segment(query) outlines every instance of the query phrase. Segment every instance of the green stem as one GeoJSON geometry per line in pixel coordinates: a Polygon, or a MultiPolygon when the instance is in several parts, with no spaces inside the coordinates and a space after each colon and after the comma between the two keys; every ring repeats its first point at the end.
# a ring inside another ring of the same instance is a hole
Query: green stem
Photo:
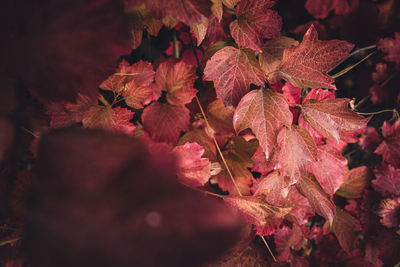
{"type": "Polygon", "coordinates": [[[395,109],[387,109],[383,110],[374,112],[363,113],[361,112],[357,112],[357,114],[362,115],[375,115],[387,112],[390,112],[397,113],[397,110],[395,109]]]}
{"type": "Polygon", "coordinates": [[[179,48],[177,40],[176,31],[174,28],[173,33],[173,54],[174,58],[178,59],[179,57],[179,48]]]}

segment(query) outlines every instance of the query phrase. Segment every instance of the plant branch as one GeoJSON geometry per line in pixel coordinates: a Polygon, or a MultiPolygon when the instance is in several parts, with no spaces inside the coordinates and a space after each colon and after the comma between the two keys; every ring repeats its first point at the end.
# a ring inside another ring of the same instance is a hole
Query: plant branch
{"type": "Polygon", "coordinates": [[[397,113],[398,114],[397,110],[395,109],[384,109],[386,110],[382,110],[374,112],[369,112],[365,113],[361,112],[357,112],[357,114],[362,115],[375,115],[387,112],[393,112],[395,114],[397,113]]]}
{"type": "Polygon", "coordinates": [[[178,59],[179,57],[179,48],[177,40],[176,31],[174,28],[173,33],[173,54],[174,58],[178,59]]]}
{"type": "Polygon", "coordinates": [[[265,236],[260,236],[268,250],[272,257],[275,263],[276,261],[277,263],[277,261],[268,244],[264,237],[265,236]]]}

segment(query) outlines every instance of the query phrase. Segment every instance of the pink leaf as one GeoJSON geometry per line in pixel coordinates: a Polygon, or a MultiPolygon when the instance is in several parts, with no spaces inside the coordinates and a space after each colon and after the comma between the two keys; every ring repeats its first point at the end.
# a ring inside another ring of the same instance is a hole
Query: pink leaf
{"type": "Polygon", "coordinates": [[[295,86],[301,88],[305,88],[309,87],[314,88],[327,88],[336,89],[332,84],[335,81],[326,73],[343,60],[355,46],[344,41],[337,40],[325,41],[318,40],[318,35],[313,25],[312,25],[304,36],[302,41],[299,46],[286,48],[284,52],[279,72],[285,80],[289,81],[295,86]]]}
{"type": "Polygon", "coordinates": [[[236,106],[242,97],[248,92],[251,83],[262,86],[264,83],[264,76],[262,72],[259,68],[257,60],[253,52],[245,49],[239,49],[229,46],[223,48],[214,54],[211,59],[207,64],[204,70],[204,79],[210,81],[214,81],[215,83],[217,97],[223,101],[225,105],[232,105],[236,106]]]}
{"type": "Polygon", "coordinates": [[[272,151],[276,146],[276,138],[278,131],[282,125],[290,126],[292,123],[292,113],[290,112],[288,104],[285,98],[282,94],[272,92],[269,90],[261,89],[259,90],[254,90],[245,95],[241,100],[235,111],[233,121],[236,132],[238,133],[248,128],[252,130],[259,142],[267,159],[268,159],[272,151]]]}
{"type": "Polygon", "coordinates": [[[278,136],[277,141],[280,148],[278,158],[278,162],[281,167],[284,171],[283,174],[289,176],[292,184],[301,178],[301,172],[306,168],[306,163],[316,161],[317,159],[317,149],[315,144],[310,134],[304,129],[295,125],[289,128],[283,127],[278,136]]]}
{"type": "Polygon", "coordinates": [[[276,231],[274,235],[274,239],[278,255],[277,259],[281,262],[288,262],[290,253],[292,248],[295,250],[300,250],[299,244],[301,246],[304,240],[303,233],[299,225],[293,223],[293,227],[291,228],[284,226],[276,231]]]}
{"type": "Polygon", "coordinates": [[[207,182],[210,177],[211,163],[208,158],[200,158],[204,153],[204,148],[196,143],[185,143],[184,145],[174,147],[174,149],[170,152],[177,157],[177,168],[178,166],[177,174],[180,180],[185,184],[192,186],[202,186],[207,182]]]}
{"type": "Polygon", "coordinates": [[[328,145],[318,146],[317,152],[318,156],[318,161],[314,162],[311,162],[308,166],[309,171],[313,173],[316,178],[325,192],[332,196],[340,187],[343,183],[345,178],[344,174],[347,167],[347,160],[342,156],[340,151],[335,148],[328,145]]]}
{"type": "Polygon", "coordinates": [[[274,171],[268,175],[259,179],[255,179],[253,183],[252,191],[253,191],[255,195],[265,194],[265,200],[269,203],[276,205],[282,205],[284,202],[289,192],[289,182],[287,177],[282,177],[278,171],[274,171]]]}
{"type": "Polygon", "coordinates": [[[324,190],[312,174],[305,174],[302,178],[296,185],[297,189],[307,198],[310,204],[314,211],[325,218],[330,225],[332,225],[334,219],[335,211],[335,205],[332,201],[329,196],[324,190]]]}
{"type": "Polygon", "coordinates": [[[304,120],[326,137],[339,142],[342,136],[348,133],[361,131],[366,125],[370,118],[365,118],[359,115],[348,107],[349,99],[327,99],[320,101],[310,99],[302,105],[301,110],[304,120]]]}

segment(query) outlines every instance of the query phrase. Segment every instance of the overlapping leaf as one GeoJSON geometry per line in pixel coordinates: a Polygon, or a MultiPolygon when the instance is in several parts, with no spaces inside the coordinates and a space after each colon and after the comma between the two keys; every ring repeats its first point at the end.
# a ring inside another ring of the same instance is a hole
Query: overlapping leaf
{"type": "Polygon", "coordinates": [[[280,77],[275,73],[279,68],[280,63],[282,59],[284,50],[291,46],[296,46],[300,43],[294,39],[285,36],[281,36],[268,41],[263,45],[262,52],[259,57],[259,61],[261,69],[265,72],[268,80],[272,85],[280,81],[280,77]]]}
{"type": "Polygon", "coordinates": [[[317,148],[311,136],[308,131],[300,127],[294,125],[291,127],[283,127],[279,133],[277,140],[279,146],[278,161],[283,170],[283,174],[289,176],[291,179],[291,183],[294,183],[301,178],[301,173],[306,167],[306,163],[313,162],[317,160],[317,148]]]}
{"type": "Polygon", "coordinates": [[[279,35],[282,25],[282,20],[278,13],[270,9],[273,5],[275,1],[267,0],[241,0],[236,8],[236,17],[238,18],[230,23],[230,31],[232,36],[238,45],[258,51],[261,51],[263,38],[273,38],[279,35]]]}
{"type": "Polygon", "coordinates": [[[347,168],[347,160],[342,156],[340,151],[333,147],[328,145],[322,145],[317,148],[318,161],[310,163],[308,166],[308,168],[314,175],[318,181],[325,192],[332,196],[339,188],[344,182],[345,178],[345,172],[347,168]]]}
{"type": "Polygon", "coordinates": [[[316,212],[327,220],[330,226],[333,223],[335,214],[335,205],[332,201],[327,193],[323,189],[314,176],[314,175],[308,173],[303,175],[301,180],[296,184],[297,189],[308,199],[310,205],[314,210],[316,212]]]}
{"type": "Polygon", "coordinates": [[[361,230],[360,222],[348,213],[337,207],[331,230],[337,238],[341,246],[345,251],[349,252],[353,249],[357,236],[355,232],[361,230]]]}
{"type": "Polygon", "coordinates": [[[193,142],[194,143],[186,143],[183,145],[174,147],[171,153],[177,157],[177,174],[179,179],[184,183],[193,186],[202,186],[207,182],[210,177],[211,163],[208,158],[201,158],[204,153],[204,148],[197,143],[193,142]]]}
{"type": "Polygon", "coordinates": [[[318,40],[318,34],[313,25],[312,25],[305,34],[301,43],[297,46],[292,46],[284,50],[282,61],[279,67],[279,73],[285,80],[289,81],[295,86],[301,88],[305,88],[309,87],[314,88],[328,88],[335,89],[336,87],[331,84],[335,81],[326,73],[343,60],[355,46],[345,41],[336,40],[324,41],[318,40]]]}
{"type": "Polygon", "coordinates": [[[301,108],[301,113],[304,119],[308,123],[326,137],[334,140],[338,142],[343,134],[355,132],[362,130],[366,125],[369,119],[370,118],[365,118],[359,115],[355,112],[349,109],[348,104],[350,100],[348,99],[326,99],[322,101],[310,100],[305,102],[301,108]]]}
{"type": "MultiPolygon", "coordinates": [[[[361,167],[354,168],[348,171],[346,171],[345,176],[344,182],[338,190],[336,194],[342,197],[349,198],[360,198],[372,175],[370,170],[365,166],[359,166],[361,167]]],[[[400,191],[400,180],[399,182],[399,193],[400,191]]]]}
{"type": "Polygon", "coordinates": [[[254,180],[252,189],[255,195],[265,194],[265,200],[269,203],[275,205],[282,205],[284,202],[289,192],[289,182],[287,177],[282,177],[278,171],[274,171],[268,175],[259,179],[254,180]]]}
{"type": "Polygon", "coordinates": [[[183,105],[191,102],[191,101],[196,94],[197,90],[193,88],[194,81],[196,78],[193,68],[186,64],[182,61],[175,63],[170,60],[165,62],[161,63],[156,72],[155,79],[157,85],[160,90],[167,91],[167,101],[172,105],[183,105]]]}
{"type": "Polygon", "coordinates": [[[275,233],[274,238],[275,243],[278,254],[278,260],[282,262],[288,262],[291,249],[299,250],[304,242],[304,238],[302,230],[298,224],[294,224],[292,228],[285,226],[280,229],[275,233]]]}
{"type": "Polygon", "coordinates": [[[261,89],[259,90],[254,90],[250,92],[243,97],[235,111],[233,121],[236,132],[238,133],[248,128],[252,130],[259,142],[267,159],[268,159],[272,151],[276,145],[276,138],[278,131],[282,125],[290,126],[292,123],[292,113],[290,112],[288,104],[285,98],[282,94],[275,93],[265,89],[261,89]]]}
{"type": "Polygon", "coordinates": [[[181,131],[187,131],[190,120],[190,111],[186,107],[182,106],[175,106],[168,103],[163,103],[155,102],[144,109],[142,116],[142,120],[144,129],[148,132],[153,140],[159,142],[176,143],[181,131]]]}
{"type": "Polygon", "coordinates": [[[227,105],[232,105],[236,106],[242,97],[248,92],[251,83],[258,85],[263,85],[263,73],[259,68],[257,60],[253,52],[245,49],[239,49],[229,46],[223,48],[214,54],[211,59],[207,64],[204,70],[204,80],[214,81],[215,84],[217,97],[223,101],[227,105]]]}

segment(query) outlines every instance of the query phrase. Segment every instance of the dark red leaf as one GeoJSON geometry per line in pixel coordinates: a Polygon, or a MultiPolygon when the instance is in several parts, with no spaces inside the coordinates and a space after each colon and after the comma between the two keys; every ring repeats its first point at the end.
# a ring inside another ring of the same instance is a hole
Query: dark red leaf
{"type": "Polygon", "coordinates": [[[387,62],[393,62],[397,64],[400,64],[400,33],[396,31],[395,35],[395,38],[383,38],[378,41],[377,46],[378,49],[386,54],[384,58],[387,62]]]}
{"type": "Polygon", "coordinates": [[[230,23],[230,33],[238,45],[261,52],[262,46],[262,38],[274,38],[280,35],[279,34],[282,26],[282,19],[278,14],[278,13],[270,9],[275,3],[271,0],[241,0],[236,8],[236,19],[230,23]]]}
{"type": "Polygon", "coordinates": [[[384,139],[374,152],[378,154],[382,155],[384,161],[385,161],[397,167],[400,163],[400,120],[398,120],[392,125],[386,121],[382,124],[382,134],[384,139]]]}
{"type": "Polygon", "coordinates": [[[288,262],[291,249],[293,249],[296,251],[300,249],[303,244],[305,240],[304,239],[302,230],[299,225],[293,223],[293,227],[291,228],[284,226],[280,229],[278,229],[274,235],[274,239],[278,255],[277,259],[281,262],[288,262]]]}
{"type": "Polygon", "coordinates": [[[396,196],[400,195],[400,169],[398,169],[389,164],[390,165],[383,163],[377,167],[373,170],[376,180],[373,180],[372,183],[373,188],[384,196],[396,196]]]}

